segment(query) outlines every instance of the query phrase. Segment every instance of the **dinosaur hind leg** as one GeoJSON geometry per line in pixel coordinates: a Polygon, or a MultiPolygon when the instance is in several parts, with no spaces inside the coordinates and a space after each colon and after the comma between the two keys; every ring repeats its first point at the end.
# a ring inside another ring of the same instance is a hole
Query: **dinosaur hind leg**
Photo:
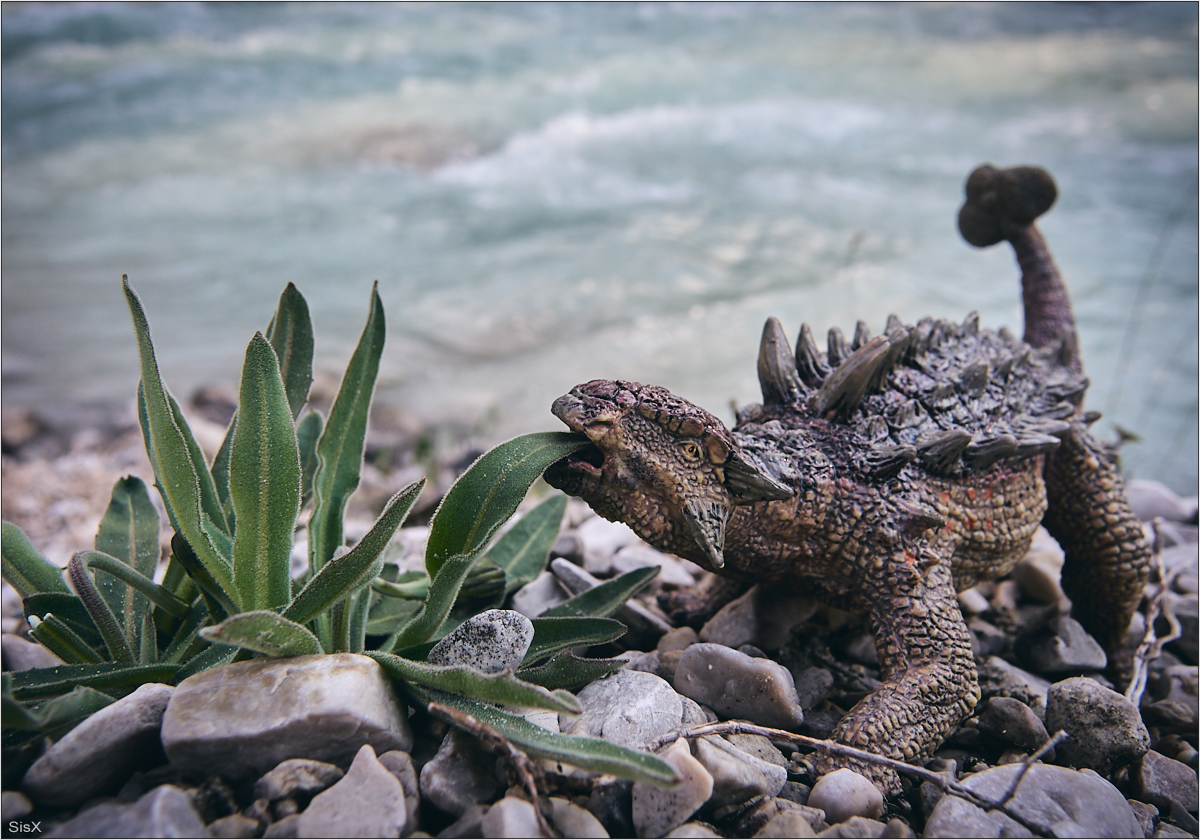
{"type": "Polygon", "coordinates": [[[1075,422],[1058,449],[1048,456],[1045,472],[1048,507],[1043,523],[1065,551],[1062,587],[1072,601],[1074,617],[1104,645],[1109,657],[1109,670],[1122,684],[1128,681],[1132,671],[1132,654],[1126,643],[1131,619],[1139,604],[1149,573],[1151,546],[1128,502],[1114,456],[1105,445],[1095,440],[1081,423],[1075,422]]]}

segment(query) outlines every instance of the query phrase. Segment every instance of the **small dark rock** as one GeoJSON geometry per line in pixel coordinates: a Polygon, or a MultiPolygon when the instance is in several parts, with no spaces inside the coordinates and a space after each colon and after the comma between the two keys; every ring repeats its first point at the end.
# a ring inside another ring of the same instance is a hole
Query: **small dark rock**
{"type": "Polygon", "coordinates": [[[1141,759],[1134,774],[1134,779],[1140,799],[1157,807],[1161,813],[1170,813],[1172,803],[1177,803],[1189,811],[1196,812],[1200,792],[1197,781],[1197,774],[1187,765],[1150,749],[1141,759]]]}
{"type": "Polygon", "coordinates": [[[1102,648],[1083,628],[1078,622],[1067,616],[1061,616],[1044,625],[1018,637],[1015,643],[1015,651],[1023,664],[1035,672],[1054,675],[1076,673],[1093,670],[1101,670],[1107,666],[1107,658],[1102,648]]]}
{"type": "Polygon", "coordinates": [[[636,837],[632,814],[632,780],[608,779],[595,784],[590,794],[587,808],[600,822],[612,837],[636,837]]]}
{"type": "Polygon", "coordinates": [[[258,780],[255,785],[254,792],[256,799],[263,798],[273,802],[287,797],[309,795],[319,792],[341,779],[345,773],[336,765],[309,759],[289,759],[282,762],[258,780]]]}
{"type": "MultiPolygon", "coordinates": [[[[1001,697],[992,697],[979,717],[977,726],[978,730],[1027,752],[1034,752],[1049,740],[1045,725],[1027,705],[1013,698],[1001,697]]],[[[1054,756],[1052,751],[1045,757],[1049,760],[1054,756]]]]}

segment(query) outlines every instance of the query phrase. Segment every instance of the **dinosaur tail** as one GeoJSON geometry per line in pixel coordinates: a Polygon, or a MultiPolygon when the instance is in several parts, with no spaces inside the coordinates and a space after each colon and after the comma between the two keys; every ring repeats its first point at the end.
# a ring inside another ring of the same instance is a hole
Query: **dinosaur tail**
{"type": "Polygon", "coordinates": [[[1021,269],[1024,311],[1024,341],[1038,350],[1058,348],[1058,362],[1074,373],[1082,372],[1074,319],[1068,293],[1044,240],[1033,221],[1049,209],[1058,195],[1051,175],[1042,168],[1026,166],[1003,169],[984,164],[973,171],[966,182],[966,200],[958,216],[959,230],[969,244],[983,248],[1007,239],[1012,246],[1021,269]]]}

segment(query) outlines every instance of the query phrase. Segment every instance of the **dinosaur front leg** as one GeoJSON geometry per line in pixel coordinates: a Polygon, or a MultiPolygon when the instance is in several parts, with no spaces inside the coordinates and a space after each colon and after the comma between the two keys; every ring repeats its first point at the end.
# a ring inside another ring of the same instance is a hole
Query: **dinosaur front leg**
{"type": "Polygon", "coordinates": [[[1131,619],[1139,604],[1149,573],[1151,548],[1127,499],[1115,458],[1105,445],[1095,440],[1081,423],[1075,422],[1058,449],[1048,457],[1045,473],[1048,507],[1043,523],[1065,551],[1062,585],[1073,606],[1072,615],[1107,648],[1110,672],[1124,684],[1132,674],[1132,656],[1126,642],[1131,619]]]}
{"type": "MultiPolygon", "coordinates": [[[[860,591],[874,633],[883,682],[869,695],[852,708],[835,729],[834,738],[842,743],[902,761],[914,762],[929,756],[973,709],[980,695],[968,631],[959,610],[949,562],[939,562],[923,572],[921,566],[933,558],[910,549],[897,553],[879,569],[866,570],[860,591]]],[[[846,766],[872,779],[886,794],[899,790],[899,777],[892,771],[876,765],[867,765],[825,755],[816,759],[814,768],[821,774],[846,766]]]]}

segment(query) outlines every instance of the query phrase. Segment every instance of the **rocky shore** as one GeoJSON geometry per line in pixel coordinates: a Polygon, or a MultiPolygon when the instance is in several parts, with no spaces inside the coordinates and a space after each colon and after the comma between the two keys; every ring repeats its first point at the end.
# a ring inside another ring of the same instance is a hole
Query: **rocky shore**
{"type": "MultiPolygon", "coordinates": [[[[557,733],[594,735],[627,746],[658,751],[684,781],[674,790],[593,774],[546,760],[527,761],[450,725],[401,697],[373,660],[351,654],[244,662],[196,675],[177,686],[147,685],[101,711],[47,749],[3,800],[4,832],[51,836],[438,837],[812,837],[1100,836],[1181,837],[1197,836],[1197,504],[1152,481],[1130,484],[1131,504],[1164,546],[1142,606],[1163,646],[1149,649],[1143,690],[1128,698],[1104,678],[1105,652],[1074,622],[1058,582],[1062,551],[1044,531],[1010,577],[960,593],[959,602],[973,637],[983,699],[927,765],[925,777],[905,776],[905,791],[886,800],[863,777],[845,770],[814,780],[807,763],[811,749],[775,729],[821,739],[879,679],[873,641],[861,619],[803,597],[751,589],[699,628],[676,627],[658,607],[659,594],[702,582],[701,569],[648,547],[623,525],[606,522],[572,499],[548,569],[497,611],[479,616],[487,632],[459,634],[447,642],[449,662],[488,656],[472,639],[504,632],[506,657],[528,645],[522,616],[532,617],[609,577],[643,566],[661,566],[655,582],[615,616],[630,628],[622,640],[590,653],[624,657],[627,667],[576,692],[583,714],[527,713],[528,720],[557,733]],[[953,781],[987,801],[1002,801],[1018,774],[1022,778],[1002,811],[984,809],[945,785],[953,781]],[[1059,729],[1070,737],[1031,760],[1059,729]],[[529,799],[530,780],[540,790],[540,813],[529,799]],[[693,734],[701,725],[745,722],[693,734]]],[[[114,480],[129,472],[150,479],[133,413],[87,429],[66,430],[30,412],[5,412],[3,518],[20,525],[45,555],[59,564],[91,542],[114,480]]],[[[397,414],[375,416],[367,466],[351,518],[368,525],[388,495],[418,475],[432,473],[425,514],[474,453],[469,446],[433,441],[397,414]]],[[[27,640],[19,602],[5,586],[2,659],[6,672],[54,664],[52,655],[27,640]]],[[[188,409],[202,447],[220,443],[229,406],[210,394],[188,409]]],[[[400,532],[398,564],[419,564],[427,530],[418,523],[400,532]]]]}

